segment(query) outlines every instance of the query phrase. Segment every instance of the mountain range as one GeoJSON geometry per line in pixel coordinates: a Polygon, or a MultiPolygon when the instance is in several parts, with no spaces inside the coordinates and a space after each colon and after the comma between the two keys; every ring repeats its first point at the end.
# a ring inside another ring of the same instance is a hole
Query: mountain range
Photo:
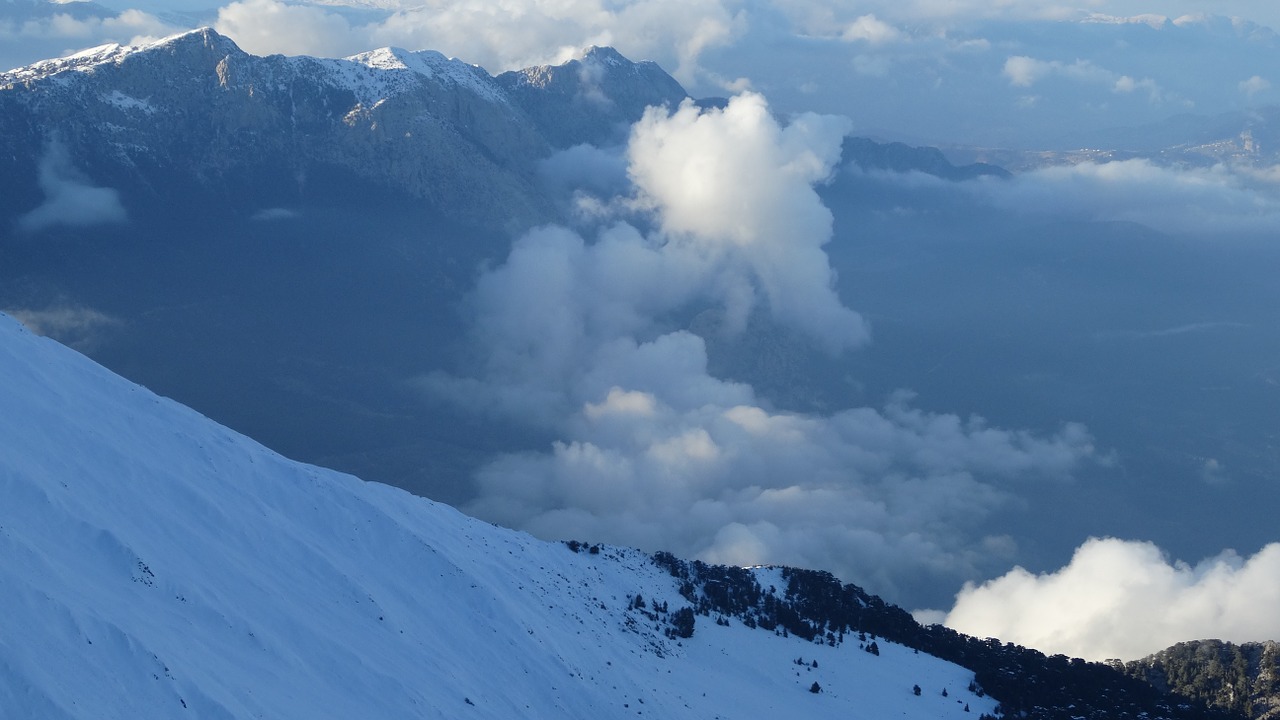
{"type": "MultiPolygon", "coordinates": [[[[174,717],[184,709],[209,717],[603,716],[754,717],[761,714],[971,717],[1000,712],[1031,717],[1270,717],[1273,650],[1197,644],[1123,666],[1094,664],[916,623],[906,611],[826,573],[788,568],[729,568],[583,541],[549,544],[481,522],[404,491],[291,461],[32,333],[58,337],[119,372],[289,454],[446,501],[466,500],[472,470],[493,452],[547,445],[545,431],[523,426],[487,427],[425,401],[412,379],[424,369],[463,361],[461,307],[479,269],[501,259],[517,231],[564,217],[577,199],[556,182],[555,157],[621,145],[646,108],[694,101],[661,68],[593,47],[572,62],[495,75],[436,53],[385,48],[343,59],[249,55],[215,31],[199,30],[140,47],[107,46],[0,74],[0,304],[30,328],[0,317],[2,537],[13,560],[0,568],[6,613],[0,659],[0,706],[20,717],[174,717]]],[[[882,174],[946,183],[1010,177],[996,165],[956,165],[937,149],[845,138],[845,174],[825,192],[837,198],[854,188],[866,204],[901,194],[882,174]]],[[[711,360],[763,388],[818,361],[796,352],[765,327],[711,360]]],[[[620,173],[607,157],[595,155],[582,180],[608,184],[620,173]]],[[[820,403],[824,391],[809,387],[782,403],[820,403]]]]}
{"type": "MultiPolygon", "coordinates": [[[[457,308],[481,265],[501,260],[516,232],[561,218],[573,201],[551,175],[549,157],[580,144],[604,147],[621,143],[646,106],[675,106],[688,97],[678,83],[652,62],[633,63],[609,48],[591,48],[565,64],[491,76],[474,66],[433,53],[386,48],[344,59],[250,55],[208,28],[140,47],[107,46],[0,74],[0,225],[13,240],[0,246],[0,305],[104,363],[296,457],[336,467],[449,502],[464,501],[469,473],[493,448],[466,420],[427,410],[407,381],[416,373],[454,361],[463,331],[457,308]]],[[[988,166],[954,167],[935,150],[850,139],[844,150],[849,161],[867,169],[918,170],[952,179],[999,171],[988,166]]],[[[545,438],[512,427],[517,446],[534,446],[545,438]]]]}

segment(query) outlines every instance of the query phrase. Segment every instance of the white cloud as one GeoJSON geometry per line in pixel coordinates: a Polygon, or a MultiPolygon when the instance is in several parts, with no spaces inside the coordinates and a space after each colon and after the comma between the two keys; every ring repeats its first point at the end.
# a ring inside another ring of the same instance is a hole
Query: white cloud
{"type": "Polygon", "coordinates": [[[1140,80],[1136,80],[1132,77],[1125,75],[1116,79],[1113,85],[1113,91],[1117,93],[1128,94],[1141,90],[1147,93],[1149,99],[1153,102],[1159,102],[1162,98],[1162,93],[1160,87],[1151,78],[1144,78],[1140,80]]]}
{"type": "Polygon", "coordinates": [[[1269,81],[1257,75],[1253,75],[1248,79],[1240,82],[1238,85],[1240,92],[1252,98],[1271,89],[1272,85],[1269,81]]]}
{"type": "Polygon", "coordinates": [[[629,150],[630,174],[639,191],[640,202],[659,211],[663,229],[674,238],[697,238],[700,245],[718,255],[732,248],[733,258],[747,263],[777,317],[803,330],[835,353],[865,341],[869,334],[861,318],[841,305],[833,291],[834,275],[821,248],[831,237],[832,218],[811,186],[826,179],[839,158],[841,139],[851,128],[847,120],[809,114],[796,117],[785,129],[776,125],[761,95],[745,94],[733,98],[724,111],[700,112],[689,102],[670,115],[652,108],[634,128],[629,150]]]}
{"type": "Polygon", "coordinates": [[[841,36],[845,41],[864,41],[873,45],[888,43],[902,39],[903,33],[895,27],[878,19],[873,13],[858,18],[847,26],[841,36]]]}
{"type": "Polygon", "coordinates": [[[734,97],[724,110],[651,110],[634,129],[627,153],[634,205],[649,213],[658,229],[648,235],[625,223],[606,227],[591,242],[568,228],[544,227],[518,240],[506,262],[480,278],[472,304],[479,371],[469,378],[431,377],[427,387],[477,409],[541,423],[561,436],[549,452],[513,454],[494,461],[478,473],[479,497],[465,509],[478,516],[547,537],[575,537],[670,550],[722,563],[782,562],[828,568],[887,594],[970,578],[1002,539],[982,537],[981,520],[1010,499],[1010,488],[1035,478],[1064,477],[1095,454],[1087,432],[1073,425],[1048,438],[988,427],[981,419],[929,413],[911,407],[907,396],[894,397],[882,409],[857,408],[820,416],[771,410],[749,386],[711,376],[704,340],[682,328],[681,319],[709,305],[725,308],[725,332],[740,332],[752,312],[762,312],[833,351],[864,342],[867,328],[835,295],[823,245],[830,236],[832,219],[812,189],[837,164],[844,121],[807,115],[781,126],[758,95],[734,97]]]}
{"type": "Polygon", "coordinates": [[[1216,638],[1241,642],[1280,637],[1280,617],[1274,610],[1280,603],[1280,544],[1270,544],[1248,559],[1229,551],[1194,565],[1171,561],[1152,543],[1093,538],[1079,547],[1068,565],[1054,572],[1036,575],[1019,568],[979,586],[967,585],[959,594],[945,624],[978,637],[992,636],[1045,651],[1098,660],[1110,658],[1137,659],[1187,639],[1216,638]]]}
{"type": "Polygon", "coordinates": [[[168,35],[175,27],[154,16],[135,9],[129,9],[112,16],[78,18],[68,13],[54,13],[48,16],[28,19],[9,31],[21,36],[60,40],[68,42],[97,42],[104,38],[123,40],[135,37],[154,37],[168,35]]]}
{"type": "Polygon", "coordinates": [[[171,34],[181,29],[150,14],[134,9],[129,9],[114,15],[78,17],[62,12],[30,17],[5,18],[0,10],[0,68],[16,67],[47,58],[62,56],[84,48],[113,42],[123,44],[142,44],[171,34]]]}
{"type": "Polygon", "coordinates": [[[1111,87],[1112,92],[1126,94],[1143,89],[1153,103],[1163,100],[1163,94],[1159,85],[1151,78],[1136,79],[1127,75],[1118,75],[1087,60],[1076,60],[1070,63],[1056,60],[1048,61],[1025,56],[1012,56],[1006,59],[1002,72],[1013,87],[1024,88],[1033,86],[1050,77],[1061,77],[1080,83],[1111,87]]]}
{"type": "Polygon", "coordinates": [[[125,222],[128,216],[115,189],[95,186],[74,166],[67,150],[62,143],[55,140],[49,143],[38,167],[38,185],[46,197],[42,204],[19,218],[17,226],[26,231],[33,232],[56,226],[84,227],[93,225],[125,222]]]}
{"type": "Polygon", "coordinates": [[[1280,188],[1277,183],[1280,173],[1273,169],[1219,165],[1209,168],[1170,168],[1141,159],[1100,163],[1087,162],[1071,166],[1046,167],[1018,175],[1009,180],[983,179],[969,184],[983,199],[1010,210],[1098,220],[1136,222],[1169,232],[1265,231],[1280,226],[1280,188]]]}
{"type": "Polygon", "coordinates": [[[1050,63],[1026,56],[1011,56],[1006,61],[1003,70],[1004,75],[1009,78],[1011,84],[1017,87],[1030,87],[1051,73],[1054,66],[1050,63]]]}
{"type": "Polygon", "coordinates": [[[275,54],[298,55],[306,54],[341,57],[356,54],[375,47],[369,28],[353,27],[344,17],[319,7],[286,4],[275,0],[243,0],[219,8],[215,29],[231,38],[246,52],[261,55],[275,54]]]}

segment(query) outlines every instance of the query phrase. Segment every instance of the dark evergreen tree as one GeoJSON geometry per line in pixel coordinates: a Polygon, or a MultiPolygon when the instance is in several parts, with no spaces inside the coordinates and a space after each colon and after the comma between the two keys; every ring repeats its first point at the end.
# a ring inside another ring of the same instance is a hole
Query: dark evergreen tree
{"type": "Polygon", "coordinates": [[[682,638],[691,638],[694,632],[695,616],[691,607],[686,606],[678,610],[671,615],[670,620],[673,630],[676,636],[682,638]]]}

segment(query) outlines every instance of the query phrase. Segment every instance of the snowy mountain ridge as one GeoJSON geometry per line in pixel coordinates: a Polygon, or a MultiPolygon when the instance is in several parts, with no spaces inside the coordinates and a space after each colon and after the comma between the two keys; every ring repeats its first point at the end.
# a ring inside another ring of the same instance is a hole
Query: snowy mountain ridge
{"type": "MultiPolygon", "coordinates": [[[[505,96],[483,69],[431,50],[415,52],[393,47],[385,47],[339,59],[302,56],[288,58],[297,71],[314,73],[316,65],[327,70],[329,76],[323,79],[333,86],[355,92],[366,105],[412,90],[412,81],[405,77],[407,71],[410,78],[426,78],[458,87],[494,102],[507,102],[505,96]]],[[[185,45],[198,44],[211,51],[229,56],[245,55],[234,42],[209,28],[202,28],[176,34],[154,42],[138,45],[107,44],[91,48],[60,58],[49,59],[0,73],[0,86],[34,82],[73,72],[92,74],[102,66],[123,64],[133,56],[177,52],[185,45]]]]}
{"type": "MultiPolygon", "coordinates": [[[[78,162],[76,171],[139,202],[171,207],[199,189],[223,195],[226,183],[240,187],[227,198],[247,214],[269,207],[294,207],[330,192],[350,198],[353,179],[385,193],[422,200],[453,220],[479,226],[529,225],[548,221],[553,215],[539,186],[537,163],[558,148],[582,142],[617,143],[648,105],[677,104],[687,96],[679,84],[653,63],[632,63],[611,50],[593,49],[563,66],[538,69],[548,84],[531,87],[514,72],[492,77],[482,69],[434,52],[384,48],[342,59],[251,55],[212,29],[204,28],[141,46],[108,45],[0,74],[0,156],[7,158],[5,172],[15,187],[32,185],[52,143],[61,143],[78,162]]],[[[0,202],[0,211],[23,213],[39,198],[11,193],[0,202]]]]}
{"type": "MultiPolygon", "coordinates": [[[[699,617],[690,637],[681,638],[664,619],[687,607],[675,577],[642,552],[597,546],[578,552],[471,519],[445,506],[335,472],[293,463],[185,408],[158,397],[0,315],[0,437],[0,480],[6,501],[0,513],[0,605],[0,705],[9,717],[82,718],[213,717],[617,717],[649,714],[661,717],[826,717],[858,711],[881,717],[971,717],[993,710],[996,701],[968,692],[973,672],[881,639],[878,655],[699,617]],[[916,698],[912,684],[930,689],[916,698]]],[[[777,569],[754,569],[762,585],[781,583],[777,569]]]]}
{"type": "Polygon", "coordinates": [[[408,51],[401,48],[385,47],[339,60],[318,62],[339,68],[346,63],[355,63],[377,71],[393,71],[389,72],[376,72],[354,81],[349,80],[347,87],[361,94],[372,81],[384,81],[378,84],[380,100],[404,90],[403,85],[398,89],[394,83],[387,82],[396,71],[407,71],[414,74],[447,82],[496,103],[508,103],[506,96],[483,69],[443,55],[436,51],[408,51]]]}

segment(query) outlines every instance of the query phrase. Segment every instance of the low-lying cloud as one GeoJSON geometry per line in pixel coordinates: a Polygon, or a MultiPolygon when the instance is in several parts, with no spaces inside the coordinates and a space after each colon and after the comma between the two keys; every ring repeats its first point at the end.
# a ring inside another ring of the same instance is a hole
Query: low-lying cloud
{"type": "Polygon", "coordinates": [[[1032,212],[1072,219],[1137,222],[1167,232],[1233,232],[1268,231],[1280,226],[1280,173],[1276,169],[1222,164],[1204,168],[1166,167],[1144,159],[1107,162],[1085,162],[1074,165],[1046,167],[1022,173],[1009,180],[985,178],[969,184],[981,199],[1002,208],[1019,212],[1032,212]]]}
{"type": "Polygon", "coordinates": [[[1275,610],[1280,604],[1280,544],[1269,544],[1247,559],[1230,550],[1194,565],[1172,560],[1152,543],[1109,539],[1091,539],[1076,550],[1070,564],[1056,571],[1035,575],[1019,567],[1003,576],[980,585],[966,585],[944,622],[952,628],[981,637],[992,636],[1045,651],[1096,660],[1141,658],[1184,640],[1210,638],[1241,642],[1280,638],[1280,617],[1275,610]]]}
{"type": "Polygon", "coordinates": [[[5,308],[4,312],[15,318],[34,333],[51,338],[82,352],[90,352],[98,348],[111,332],[124,324],[119,319],[89,307],[66,301],[62,301],[42,308],[5,308]]]}
{"type": "Polygon", "coordinates": [[[733,98],[724,110],[651,109],[634,128],[627,151],[631,196],[600,203],[602,207],[625,205],[648,218],[655,229],[647,233],[624,221],[607,224],[589,240],[581,232],[552,225],[518,239],[505,263],[481,276],[472,300],[478,371],[467,377],[434,376],[425,381],[432,391],[480,411],[538,423],[561,437],[547,452],[508,454],[478,472],[478,498],[465,509],[479,517],[553,538],[575,537],[659,549],[735,564],[779,562],[827,568],[890,595],[925,592],[973,577],[993,557],[1007,559],[1014,545],[1007,537],[983,535],[982,519],[1015,499],[1018,486],[1038,479],[1065,478],[1095,454],[1086,430],[1071,424],[1050,436],[992,428],[982,420],[914,409],[907,394],[890,398],[882,408],[856,408],[821,416],[773,410],[750,386],[710,375],[705,341],[685,327],[698,310],[718,307],[721,333],[742,333],[752,313],[765,313],[822,352],[842,352],[868,341],[868,327],[860,316],[840,303],[823,246],[831,237],[831,216],[812,189],[837,166],[846,120],[809,114],[780,125],[761,96],[746,94],[733,98]]]}
{"type": "Polygon", "coordinates": [[[1090,61],[1077,59],[1069,63],[1057,60],[1048,61],[1020,55],[1009,57],[1004,64],[1003,73],[1013,87],[1029,88],[1049,78],[1060,77],[1079,83],[1105,86],[1115,93],[1126,94],[1143,91],[1152,103],[1163,101],[1163,92],[1157,83],[1151,78],[1136,79],[1132,76],[1118,74],[1097,65],[1090,61]]]}
{"type": "Polygon", "coordinates": [[[68,151],[61,142],[54,141],[49,143],[39,165],[37,182],[46,197],[42,204],[19,218],[18,225],[23,231],[34,232],[56,226],[83,227],[94,225],[125,222],[128,216],[115,189],[96,186],[73,165],[68,151]]]}

